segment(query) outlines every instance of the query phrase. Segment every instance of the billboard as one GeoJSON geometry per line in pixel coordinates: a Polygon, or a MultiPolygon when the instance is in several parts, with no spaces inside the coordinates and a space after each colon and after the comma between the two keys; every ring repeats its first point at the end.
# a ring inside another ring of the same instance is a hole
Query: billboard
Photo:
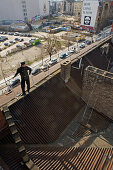
{"type": "Polygon", "coordinates": [[[92,27],[94,28],[97,14],[99,3],[99,1],[97,0],[85,0],[83,1],[82,14],[81,21],[81,25],[92,27]]]}

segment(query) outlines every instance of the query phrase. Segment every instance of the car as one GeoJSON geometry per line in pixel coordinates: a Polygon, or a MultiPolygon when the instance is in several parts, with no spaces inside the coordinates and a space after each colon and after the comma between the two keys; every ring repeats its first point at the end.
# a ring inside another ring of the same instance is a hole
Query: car
{"type": "Polygon", "coordinates": [[[35,68],[31,73],[32,75],[36,75],[40,73],[41,72],[41,68],[35,68]]]}
{"type": "Polygon", "coordinates": [[[9,46],[9,43],[4,43],[5,46],[9,46]]]}
{"type": "Polygon", "coordinates": [[[75,49],[72,49],[68,52],[72,54],[73,53],[75,53],[75,49]]]}
{"type": "Polygon", "coordinates": [[[62,59],[66,58],[67,54],[65,53],[63,54],[61,54],[60,58],[62,59]]]}
{"type": "Polygon", "coordinates": [[[17,44],[16,47],[21,49],[23,47],[21,45],[17,44]]]}
{"type": "Polygon", "coordinates": [[[14,78],[16,79],[11,80],[9,84],[7,85],[13,88],[19,85],[20,83],[20,79],[18,78],[14,78]]]}
{"type": "Polygon", "coordinates": [[[24,37],[27,37],[27,34],[24,34],[24,37]]]}
{"type": "Polygon", "coordinates": [[[19,38],[15,38],[15,41],[19,41],[19,38]]]}
{"type": "Polygon", "coordinates": [[[29,40],[30,43],[34,43],[34,42],[36,39],[37,38],[33,38],[29,40]]]}
{"type": "Polygon", "coordinates": [[[4,39],[0,38],[0,42],[4,42],[4,39]]]}
{"type": "Polygon", "coordinates": [[[9,31],[8,35],[14,35],[14,33],[10,32],[9,31]]]}
{"type": "Polygon", "coordinates": [[[31,34],[27,34],[27,37],[32,37],[32,35],[31,34]]]}
{"type": "Polygon", "coordinates": [[[25,41],[24,40],[22,37],[20,40],[19,38],[19,42],[25,41]]]}
{"type": "Polygon", "coordinates": [[[10,44],[13,44],[13,41],[12,40],[8,42],[12,43],[10,44]]]}
{"type": "Polygon", "coordinates": [[[3,36],[1,36],[0,38],[4,40],[4,41],[9,39],[7,38],[9,37],[3,36]]]}
{"type": "Polygon", "coordinates": [[[29,43],[34,43],[34,40],[29,40],[29,43]]]}
{"type": "Polygon", "coordinates": [[[102,38],[103,37],[98,37],[97,36],[96,41],[100,41],[102,38]]]}
{"type": "Polygon", "coordinates": [[[66,57],[71,56],[71,54],[68,50],[68,52],[66,52],[66,57]]]}
{"type": "Polygon", "coordinates": [[[49,64],[50,66],[55,65],[57,63],[57,59],[55,58],[51,60],[50,59],[49,64]]]}
{"type": "Polygon", "coordinates": [[[85,43],[81,43],[80,46],[80,48],[85,48],[85,43]]]}
{"type": "Polygon", "coordinates": [[[28,46],[27,47],[31,46],[31,43],[27,42],[24,42],[24,45],[28,46]]]}
{"type": "Polygon", "coordinates": [[[3,34],[7,34],[7,32],[3,32],[3,34]]]}
{"type": "Polygon", "coordinates": [[[20,33],[19,36],[24,36],[24,34],[22,33],[20,33]]]}
{"type": "Polygon", "coordinates": [[[15,31],[14,36],[19,36],[19,34],[20,33],[16,32],[15,31]]]}
{"type": "Polygon", "coordinates": [[[16,43],[17,42],[10,40],[12,41],[8,41],[12,44],[16,43]]]}
{"type": "Polygon", "coordinates": [[[86,40],[85,42],[88,46],[89,44],[90,46],[91,42],[90,40],[86,40]]]}
{"type": "Polygon", "coordinates": [[[46,64],[45,64],[40,67],[42,71],[47,71],[49,68],[50,67],[46,64]]]}

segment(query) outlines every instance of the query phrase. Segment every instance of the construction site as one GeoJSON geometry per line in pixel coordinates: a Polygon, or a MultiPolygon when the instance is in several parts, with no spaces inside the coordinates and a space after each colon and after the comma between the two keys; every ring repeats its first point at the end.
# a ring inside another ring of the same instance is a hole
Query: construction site
{"type": "Polygon", "coordinates": [[[56,71],[47,73],[46,77],[41,80],[40,75],[36,77],[34,83],[31,88],[30,94],[24,97],[18,96],[14,96],[20,87],[16,87],[14,91],[7,95],[3,94],[0,98],[0,169],[5,170],[26,170],[28,169],[35,170],[39,169],[44,170],[74,169],[72,170],[91,170],[95,169],[112,170],[113,168],[113,100],[113,72],[111,71],[113,66],[113,38],[111,34],[110,36],[105,38],[100,41],[95,43],[88,47],[88,49],[78,54],[73,54],[73,60],[67,59],[62,61],[56,71]]]}

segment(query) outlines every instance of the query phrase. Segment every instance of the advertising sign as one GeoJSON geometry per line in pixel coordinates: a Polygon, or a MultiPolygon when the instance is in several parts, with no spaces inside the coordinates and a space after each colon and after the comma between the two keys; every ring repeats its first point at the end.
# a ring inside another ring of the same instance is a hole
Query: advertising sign
{"type": "Polygon", "coordinates": [[[95,25],[96,18],[99,4],[98,0],[84,0],[83,3],[82,14],[81,21],[81,25],[90,26],[90,27],[94,27],[95,25]]]}

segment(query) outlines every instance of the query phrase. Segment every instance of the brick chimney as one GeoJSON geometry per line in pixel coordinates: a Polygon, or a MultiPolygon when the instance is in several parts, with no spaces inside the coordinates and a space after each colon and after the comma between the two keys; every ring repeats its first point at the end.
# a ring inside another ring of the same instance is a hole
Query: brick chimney
{"type": "Polygon", "coordinates": [[[65,62],[61,64],[61,77],[64,81],[66,84],[70,78],[71,64],[71,62],[69,61],[65,61],[65,62]]]}

